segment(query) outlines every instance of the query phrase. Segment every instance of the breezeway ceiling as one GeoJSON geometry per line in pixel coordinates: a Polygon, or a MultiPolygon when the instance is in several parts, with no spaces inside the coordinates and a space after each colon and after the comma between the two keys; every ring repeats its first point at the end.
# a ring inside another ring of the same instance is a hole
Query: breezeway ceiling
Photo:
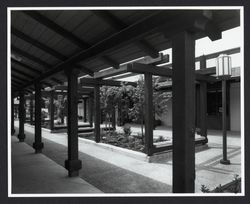
{"type": "Polygon", "coordinates": [[[67,80],[63,73],[64,68],[78,67],[81,71],[80,77],[110,67],[119,68],[119,64],[141,57],[146,56],[156,57],[158,52],[171,47],[171,37],[177,32],[184,28],[188,28],[190,22],[195,19],[204,19],[209,22],[210,29],[195,29],[197,39],[209,35],[216,38],[219,32],[238,26],[239,26],[239,12],[236,10],[217,10],[210,13],[212,17],[208,17],[201,11],[185,11],[133,10],[33,10],[26,11],[14,10],[11,13],[11,50],[12,58],[11,62],[13,91],[17,91],[21,88],[29,88],[38,80],[42,81],[44,87],[59,84],[67,80]]]}

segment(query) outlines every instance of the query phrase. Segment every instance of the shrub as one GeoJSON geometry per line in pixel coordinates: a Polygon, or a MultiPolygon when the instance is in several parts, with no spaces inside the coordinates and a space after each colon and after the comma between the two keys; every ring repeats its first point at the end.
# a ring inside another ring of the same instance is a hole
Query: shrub
{"type": "Polygon", "coordinates": [[[127,125],[126,124],[123,128],[123,133],[124,131],[125,136],[130,136],[132,132],[131,131],[131,127],[127,125]]]}

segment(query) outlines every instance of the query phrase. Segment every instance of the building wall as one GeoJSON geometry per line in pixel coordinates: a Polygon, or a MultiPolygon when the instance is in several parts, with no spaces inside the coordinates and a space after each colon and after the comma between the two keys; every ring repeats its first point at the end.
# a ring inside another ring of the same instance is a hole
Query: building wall
{"type": "Polygon", "coordinates": [[[232,131],[240,131],[241,118],[240,103],[240,83],[238,82],[236,83],[231,83],[230,86],[230,126],[232,131]]]}
{"type": "Polygon", "coordinates": [[[166,126],[167,127],[172,127],[172,99],[169,99],[168,104],[167,102],[168,111],[164,114],[159,117],[156,116],[156,119],[160,119],[162,123],[162,125],[166,126]]]}
{"type": "MultiPolygon", "coordinates": [[[[238,83],[231,83],[230,86],[230,119],[230,130],[233,131],[240,131],[241,122],[240,107],[240,82],[236,82],[238,83]]],[[[169,127],[173,126],[172,125],[172,99],[170,99],[167,105],[168,105],[168,112],[159,117],[156,116],[156,119],[160,119],[162,123],[162,125],[169,127]]],[[[211,129],[222,129],[220,128],[216,128],[216,124],[218,123],[218,119],[219,118],[215,117],[212,119],[212,117],[209,117],[207,122],[214,128],[211,129]],[[215,124],[213,126],[213,120],[215,124]]],[[[221,119],[221,118],[219,119],[220,121],[221,119]]]]}
{"type": "Polygon", "coordinates": [[[83,115],[84,112],[83,107],[83,103],[81,102],[82,103],[78,103],[78,116],[82,116],[83,118],[84,113],[83,115]]]}

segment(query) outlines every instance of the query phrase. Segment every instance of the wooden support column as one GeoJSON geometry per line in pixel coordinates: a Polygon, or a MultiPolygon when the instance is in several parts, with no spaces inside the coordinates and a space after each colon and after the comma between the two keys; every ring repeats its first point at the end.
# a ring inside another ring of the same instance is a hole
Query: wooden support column
{"type": "Polygon", "coordinates": [[[87,122],[87,100],[85,97],[83,100],[83,115],[84,113],[83,120],[85,122],[87,122]]]}
{"type": "Polygon", "coordinates": [[[24,130],[25,114],[25,110],[24,101],[25,103],[24,95],[24,91],[22,91],[24,90],[20,91],[19,100],[19,131],[18,138],[20,142],[23,142],[25,138],[24,130]]]}
{"type": "Polygon", "coordinates": [[[11,96],[11,135],[14,135],[15,134],[14,121],[14,98],[15,97],[11,96]]]}
{"type": "Polygon", "coordinates": [[[95,86],[94,89],[94,100],[95,116],[95,126],[94,130],[95,140],[97,143],[100,142],[101,137],[100,136],[100,113],[101,115],[100,106],[100,88],[99,86],[95,86]]]}
{"type": "MultiPolygon", "coordinates": [[[[200,115],[199,120],[200,118],[200,123],[201,135],[205,137],[206,138],[205,143],[209,142],[208,141],[207,134],[207,82],[205,81],[200,81],[200,95],[199,93],[200,99],[200,115]]],[[[201,58],[200,65],[200,69],[206,69],[206,57],[203,55],[201,58]]]]}
{"type": "Polygon", "coordinates": [[[154,123],[153,104],[153,97],[152,78],[152,74],[148,73],[146,73],[145,75],[144,73],[145,81],[145,148],[147,155],[152,155],[151,150],[153,146],[153,127],[154,123]]]}
{"type": "Polygon", "coordinates": [[[35,85],[35,142],[33,144],[33,148],[35,149],[35,153],[41,153],[44,145],[42,142],[41,131],[41,100],[42,102],[41,95],[41,83],[39,82],[38,81],[35,85]]]}
{"type": "Polygon", "coordinates": [[[93,96],[90,96],[88,100],[88,112],[89,110],[88,115],[89,119],[89,123],[92,128],[93,124],[93,96]]]}
{"type": "Polygon", "coordinates": [[[196,103],[195,108],[195,124],[196,128],[200,128],[198,129],[202,128],[200,126],[200,117],[201,119],[200,114],[201,116],[200,109],[200,84],[196,84],[195,87],[196,91],[195,89],[195,105],[196,103]]]}
{"type": "Polygon", "coordinates": [[[193,35],[188,32],[184,31],[175,35],[172,40],[173,58],[173,193],[193,193],[195,185],[195,122],[195,41],[193,35]]]}
{"type": "Polygon", "coordinates": [[[79,171],[82,167],[82,162],[78,158],[78,105],[78,95],[77,91],[78,87],[78,78],[79,70],[77,69],[68,69],[64,72],[67,76],[68,80],[68,92],[67,90],[68,98],[67,96],[68,102],[68,126],[67,130],[68,134],[68,158],[65,162],[65,167],[68,171],[69,178],[70,177],[77,176],[79,175],[79,171]]]}
{"type": "Polygon", "coordinates": [[[31,94],[30,101],[30,124],[33,125],[34,124],[33,117],[33,98],[31,97],[33,97],[31,94]]]}
{"type": "Polygon", "coordinates": [[[51,90],[50,95],[50,128],[52,132],[54,129],[54,107],[55,109],[54,104],[54,90],[51,90]]]}

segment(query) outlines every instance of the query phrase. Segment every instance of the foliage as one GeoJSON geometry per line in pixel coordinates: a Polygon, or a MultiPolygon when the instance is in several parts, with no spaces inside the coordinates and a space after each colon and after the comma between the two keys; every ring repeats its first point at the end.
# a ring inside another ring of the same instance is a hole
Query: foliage
{"type": "Polygon", "coordinates": [[[207,186],[203,185],[201,185],[201,192],[205,193],[209,193],[210,191],[210,190],[207,186]]]}
{"type": "Polygon", "coordinates": [[[234,177],[233,181],[223,186],[220,184],[215,188],[212,190],[211,190],[206,186],[205,185],[201,185],[201,191],[204,193],[237,193],[241,192],[241,178],[240,180],[239,175],[235,174],[237,175],[234,175],[234,177]]]}
{"type": "MultiPolygon", "coordinates": [[[[125,83],[121,83],[121,87],[102,86],[100,90],[100,97],[101,107],[104,112],[105,116],[105,121],[109,122],[112,114],[112,110],[118,107],[120,112],[120,116],[123,124],[127,118],[134,122],[142,124],[141,125],[142,140],[144,140],[144,119],[145,97],[145,91],[144,80],[141,76],[137,82],[137,86],[135,87],[128,85],[125,83]]],[[[167,105],[168,101],[172,95],[164,91],[156,91],[156,89],[158,82],[156,78],[153,78],[153,107],[154,115],[160,116],[167,111],[167,105]]]]}
{"type": "Polygon", "coordinates": [[[123,133],[124,131],[125,136],[130,136],[132,132],[131,131],[131,127],[129,125],[125,125],[123,128],[123,133]]]}
{"type": "Polygon", "coordinates": [[[63,97],[60,97],[56,100],[54,100],[54,104],[57,110],[56,118],[60,118],[61,120],[62,121],[58,123],[64,124],[64,118],[67,114],[67,105],[68,105],[67,101],[67,97],[65,95],[64,99],[63,97]]]}

